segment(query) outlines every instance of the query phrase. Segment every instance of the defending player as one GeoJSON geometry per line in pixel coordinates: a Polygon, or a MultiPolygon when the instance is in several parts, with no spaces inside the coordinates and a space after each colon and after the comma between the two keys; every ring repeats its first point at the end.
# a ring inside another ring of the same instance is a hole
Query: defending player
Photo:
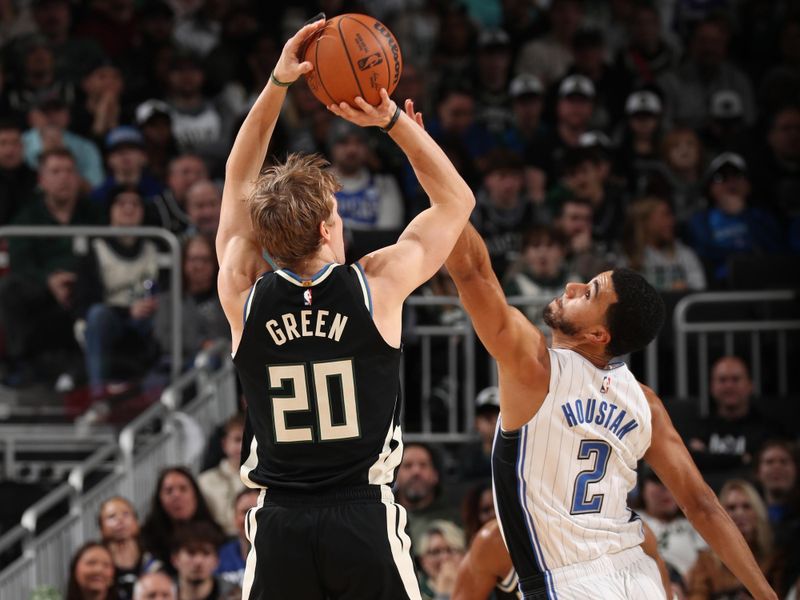
{"type": "Polygon", "coordinates": [[[564,293],[545,308],[545,321],[553,331],[552,349],[548,349],[544,335],[517,310],[508,305],[491,267],[485,244],[473,227],[468,225],[446,263],[481,341],[498,362],[501,415],[493,452],[493,477],[498,518],[526,599],[656,599],[663,593],[655,563],[641,550],[642,526],[625,505],[627,492],[635,486],[637,461],[643,457],[672,492],[689,520],[756,600],[776,599],[741,535],[699,473],[656,393],[637,382],[625,364],[612,359],[643,348],[657,335],[664,318],[664,304],[656,292],[640,275],[628,270],[606,271],[585,284],[568,284],[564,293]]]}
{"type": "Polygon", "coordinates": [[[325,24],[321,21],[304,27],[287,42],[271,78],[242,125],[228,162],[217,248],[220,259],[219,294],[232,331],[234,358],[248,404],[241,473],[246,485],[263,489],[257,507],[248,514],[246,530],[252,545],[245,572],[243,598],[251,600],[396,599],[420,598],[409,550],[405,510],[394,502],[390,487],[402,455],[401,430],[397,419],[402,305],[406,297],[440,268],[466,223],[475,201],[469,188],[435,142],[382,92],[382,103],[375,108],[357,99],[358,109],[345,105],[328,109],[360,126],[382,126],[408,157],[433,206],[415,218],[394,245],[375,252],[351,266],[345,266],[343,232],[334,194],[339,186],[321,158],[292,156],[284,163],[261,172],[267,148],[286,93],[285,83],[292,82],[313,67],[297,58],[305,39],[325,24]],[[262,247],[268,251],[280,269],[263,275],[262,247]]]}
{"type": "MultiPolygon", "coordinates": [[[[518,578],[503,540],[497,521],[493,520],[482,527],[476,535],[467,553],[459,566],[455,587],[450,600],[487,600],[494,591],[494,600],[515,600],[522,597],[518,589],[518,578]]],[[[664,590],[668,590],[671,586],[666,565],[658,554],[656,538],[650,528],[644,524],[644,541],[641,546],[645,553],[656,561],[664,590]]],[[[672,598],[664,592],[660,598],[672,598]]]]}

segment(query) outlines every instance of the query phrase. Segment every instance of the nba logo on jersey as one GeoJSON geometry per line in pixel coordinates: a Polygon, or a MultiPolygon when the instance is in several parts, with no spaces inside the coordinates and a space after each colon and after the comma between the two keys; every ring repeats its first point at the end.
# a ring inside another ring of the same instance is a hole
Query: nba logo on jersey
{"type": "Polygon", "coordinates": [[[311,306],[312,304],[312,293],[311,289],[306,289],[303,294],[304,304],[304,306],[311,306]]]}
{"type": "Polygon", "coordinates": [[[610,387],[611,383],[611,377],[609,376],[605,376],[602,381],[601,387],[600,388],[600,392],[605,395],[608,391],[610,387]]]}

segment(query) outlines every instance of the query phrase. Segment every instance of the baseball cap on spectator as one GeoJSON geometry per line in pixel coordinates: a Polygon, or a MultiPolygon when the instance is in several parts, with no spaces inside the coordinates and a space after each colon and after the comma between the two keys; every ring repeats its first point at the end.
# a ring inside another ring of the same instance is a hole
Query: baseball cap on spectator
{"type": "Polygon", "coordinates": [[[660,98],[654,92],[647,90],[641,90],[633,93],[629,95],[626,101],[625,110],[627,115],[643,114],[660,115],[662,111],[662,104],[660,98]]]}
{"type": "Polygon", "coordinates": [[[578,146],[584,148],[599,148],[607,150],[611,149],[612,145],[611,141],[607,135],[603,132],[598,130],[586,131],[578,137],[578,146]]]}
{"type": "Polygon", "coordinates": [[[191,52],[179,52],[170,60],[169,70],[181,70],[189,68],[190,69],[203,70],[203,65],[199,56],[191,52]]]}
{"type": "Polygon", "coordinates": [[[365,129],[344,120],[336,120],[331,124],[328,135],[328,147],[330,148],[339,143],[352,136],[356,137],[362,141],[366,141],[367,137],[365,129]]]}
{"type": "Polygon", "coordinates": [[[720,90],[711,95],[709,111],[710,116],[715,119],[737,119],[742,117],[744,113],[744,108],[741,96],[735,90],[720,90]]]}
{"type": "Polygon", "coordinates": [[[107,135],[105,141],[106,151],[110,153],[118,149],[131,147],[144,148],[144,140],[142,135],[138,129],[130,126],[118,126],[110,131],[107,135]]]}
{"type": "Polygon", "coordinates": [[[524,163],[519,154],[506,148],[498,147],[489,152],[485,158],[485,165],[484,175],[487,176],[496,171],[523,171],[524,163]]]}
{"type": "Polygon", "coordinates": [[[475,409],[478,414],[485,412],[495,412],[499,410],[499,389],[495,386],[489,386],[480,391],[476,397],[475,402],[475,409]]]}
{"type": "Polygon", "coordinates": [[[515,77],[511,82],[509,88],[509,94],[513,100],[525,96],[532,96],[530,95],[541,96],[544,92],[544,87],[538,77],[530,74],[523,73],[515,77]]]}
{"type": "Polygon", "coordinates": [[[55,90],[42,96],[36,104],[36,108],[44,112],[60,110],[69,108],[69,105],[63,93],[59,90],[55,90]]]}
{"type": "Polygon", "coordinates": [[[502,29],[494,28],[496,29],[488,29],[481,32],[478,39],[478,46],[480,50],[510,47],[511,40],[508,34],[502,29]]]}
{"type": "Polygon", "coordinates": [[[581,75],[572,75],[565,78],[561,83],[558,91],[559,97],[576,96],[580,96],[592,99],[595,97],[595,88],[592,82],[588,77],[581,75]]]}
{"type": "Polygon", "coordinates": [[[747,166],[746,162],[742,156],[736,153],[730,152],[724,152],[713,159],[709,165],[706,173],[706,177],[709,182],[717,174],[723,172],[737,172],[743,174],[747,174],[747,166]]]}
{"type": "Polygon", "coordinates": [[[152,119],[159,116],[164,116],[171,119],[170,108],[165,102],[155,99],[149,99],[142,103],[136,108],[135,115],[137,125],[141,127],[146,124],[152,119]]]}

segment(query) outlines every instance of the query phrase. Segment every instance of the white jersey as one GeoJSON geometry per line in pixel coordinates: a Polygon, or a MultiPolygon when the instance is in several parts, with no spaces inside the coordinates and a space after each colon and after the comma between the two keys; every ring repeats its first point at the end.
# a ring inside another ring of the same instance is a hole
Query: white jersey
{"type": "Polygon", "coordinates": [[[550,349],[551,369],[549,391],[539,411],[527,424],[514,431],[503,431],[501,414],[493,450],[493,479],[498,519],[524,592],[540,584],[552,590],[552,571],[590,561],[640,545],[643,540],[642,524],[627,506],[627,494],[636,485],[636,467],[651,442],[651,415],[648,403],[639,384],[624,363],[615,363],[604,369],[597,367],[573,350],[550,349]]]}

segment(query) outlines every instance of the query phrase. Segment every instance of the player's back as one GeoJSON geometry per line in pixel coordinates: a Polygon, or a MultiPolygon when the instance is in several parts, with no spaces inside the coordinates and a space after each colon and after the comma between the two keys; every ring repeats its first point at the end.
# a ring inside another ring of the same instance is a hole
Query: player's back
{"type": "Polygon", "coordinates": [[[650,409],[641,388],[624,363],[616,363],[605,370],[598,368],[573,350],[550,349],[551,373],[549,391],[539,411],[526,425],[515,431],[503,432],[501,417],[493,451],[493,472],[497,506],[504,537],[520,577],[551,571],[638,546],[643,541],[641,524],[627,507],[627,494],[635,486],[637,462],[649,447],[651,430],[650,409]]]}
{"type": "Polygon", "coordinates": [[[361,267],[329,264],[307,282],[285,269],[263,275],[255,284],[246,304],[244,333],[234,358],[248,406],[242,453],[242,477],[249,486],[305,492],[314,492],[333,487],[391,484],[403,453],[398,419],[399,364],[401,352],[385,342],[372,321],[369,288],[361,267]]]}

